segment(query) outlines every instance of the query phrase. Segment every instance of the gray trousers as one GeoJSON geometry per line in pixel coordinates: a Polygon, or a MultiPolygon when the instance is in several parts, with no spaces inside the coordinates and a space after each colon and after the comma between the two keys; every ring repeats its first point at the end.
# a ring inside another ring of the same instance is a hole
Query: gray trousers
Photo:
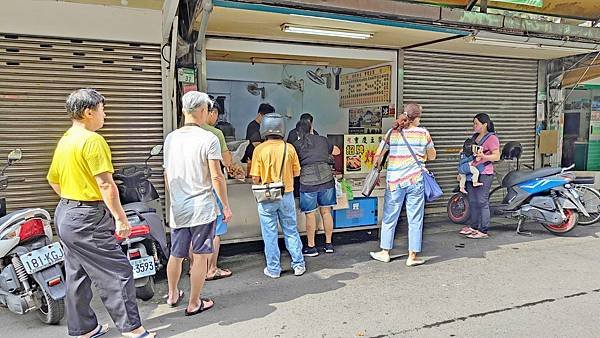
{"type": "Polygon", "coordinates": [[[67,292],[65,302],[68,330],[69,335],[73,336],[82,335],[95,329],[98,325],[97,318],[90,305],[93,296],[91,286],[92,282],[99,291],[101,299],[117,328],[122,332],[129,332],[140,327],[141,323],[136,302],[136,293],[132,268],[126,256],[122,251],[114,236],[115,225],[111,214],[102,202],[80,202],[62,199],[56,208],[55,221],[57,232],[65,254],[65,263],[67,292]]]}

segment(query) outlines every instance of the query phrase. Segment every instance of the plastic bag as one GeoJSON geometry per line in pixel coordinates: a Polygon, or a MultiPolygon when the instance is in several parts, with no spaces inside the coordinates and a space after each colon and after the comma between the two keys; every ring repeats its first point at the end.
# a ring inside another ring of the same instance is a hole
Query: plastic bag
{"type": "Polygon", "coordinates": [[[249,144],[249,140],[244,140],[240,141],[227,142],[227,146],[230,151],[232,155],[232,165],[228,169],[228,177],[236,179],[243,181],[247,177],[246,169],[246,165],[241,162],[244,155],[249,144]]]}
{"type": "Polygon", "coordinates": [[[345,192],[348,200],[353,200],[354,196],[353,195],[352,187],[348,182],[346,179],[342,179],[342,180],[340,183],[342,188],[341,190],[345,192]]]}

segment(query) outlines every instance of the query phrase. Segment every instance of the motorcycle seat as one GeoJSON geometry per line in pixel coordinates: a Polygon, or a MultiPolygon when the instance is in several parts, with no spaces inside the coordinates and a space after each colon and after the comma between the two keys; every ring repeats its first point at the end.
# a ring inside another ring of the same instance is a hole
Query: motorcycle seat
{"type": "Polygon", "coordinates": [[[502,183],[502,187],[508,188],[527,181],[538,178],[546,177],[554,175],[561,173],[562,168],[542,168],[531,171],[513,171],[509,173],[503,178],[502,183]]]}
{"type": "Polygon", "coordinates": [[[123,208],[126,212],[129,210],[135,211],[141,214],[153,212],[151,213],[155,213],[156,211],[155,209],[150,207],[146,204],[142,202],[134,202],[132,203],[128,203],[124,205],[123,204],[123,208]]]}

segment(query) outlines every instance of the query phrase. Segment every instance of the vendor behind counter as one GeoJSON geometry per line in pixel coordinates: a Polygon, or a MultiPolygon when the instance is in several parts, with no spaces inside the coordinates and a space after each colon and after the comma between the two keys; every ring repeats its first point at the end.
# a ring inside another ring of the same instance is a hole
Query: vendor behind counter
{"type": "Polygon", "coordinates": [[[268,103],[261,103],[258,109],[257,115],[255,119],[250,122],[247,127],[246,135],[245,139],[250,141],[250,143],[246,149],[246,152],[242,162],[246,163],[252,159],[252,155],[254,151],[255,147],[263,141],[260,135],[260,126],[265,115],[275,112],[275,108],[268,103]]]}

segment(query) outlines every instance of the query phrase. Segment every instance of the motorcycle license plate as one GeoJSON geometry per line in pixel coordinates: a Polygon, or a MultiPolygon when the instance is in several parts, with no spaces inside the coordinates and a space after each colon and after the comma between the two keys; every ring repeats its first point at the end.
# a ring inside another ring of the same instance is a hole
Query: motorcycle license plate
{"type": "Polygon", "coordinates": [[[20,258],[27,273],[30,274],[43,270],[51,266],[64,260],[64,252],[61,246],[58,242],[52,244],[30,252],[20,256],[20,258]]]}
{"type": "Polygon", "coordinates": [[[151,276],[156,274],[155,265],[153,257],[149,256],[137,259],[131,260],[129,261],[133,268],[134,279],[143,278],[141,277],[151,276]]]}

